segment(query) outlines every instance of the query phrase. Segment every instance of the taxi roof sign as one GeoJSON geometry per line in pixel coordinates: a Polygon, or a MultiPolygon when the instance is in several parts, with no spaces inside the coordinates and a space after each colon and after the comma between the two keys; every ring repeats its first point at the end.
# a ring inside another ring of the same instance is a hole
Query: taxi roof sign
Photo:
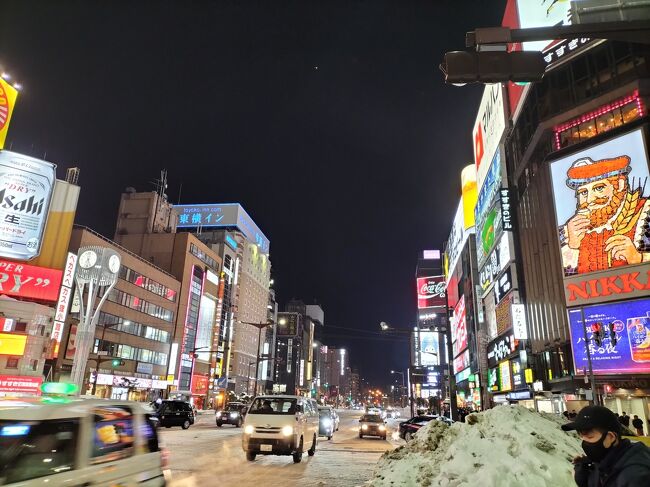
{"type": "Polygon", "coordinates": [[[41,392],[44,394],[67,395],[72,395],[76,394],[78,390],[78,386],[72,383],[56,382],[44,382],[41,386],[41,392]]]}

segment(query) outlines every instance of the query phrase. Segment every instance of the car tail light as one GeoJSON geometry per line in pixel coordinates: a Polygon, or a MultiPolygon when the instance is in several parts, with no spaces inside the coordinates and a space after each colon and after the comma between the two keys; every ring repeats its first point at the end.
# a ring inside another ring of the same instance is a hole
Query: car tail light
{"type": "Polygon", "coordinates": [[[165,469],[169,467],[169,456],[170,456],[169,452],[170,451],[163,447],[161,449],[161,465],[162,469],[165,469]]]}

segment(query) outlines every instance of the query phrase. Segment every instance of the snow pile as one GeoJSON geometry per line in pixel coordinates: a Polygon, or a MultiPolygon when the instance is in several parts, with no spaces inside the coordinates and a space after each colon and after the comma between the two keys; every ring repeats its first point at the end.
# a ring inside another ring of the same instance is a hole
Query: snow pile
{"type": "Polygon", "coordinates": [[[439,421],[432,421],[418,432],[410,443],[383,455],[373,478],[367,485],[373,487],[418,486],[435,486],[458,487],[462,486],[501,487],[574,487],[572,459],[583,452],[576,434],[563,432],[559,426],[565,421],[552,415],[534,412],[520,406],[500,406],[488,411],[471,415],[466,419],[467,423],[455,423],[451,427],[439,421]]]}

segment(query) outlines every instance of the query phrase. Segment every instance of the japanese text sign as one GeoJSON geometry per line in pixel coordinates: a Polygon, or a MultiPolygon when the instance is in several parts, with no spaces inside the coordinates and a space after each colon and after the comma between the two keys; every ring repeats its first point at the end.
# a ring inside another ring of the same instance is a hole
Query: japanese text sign
{"type": "Polygon", "coordinates": [[[569,311],[571,339],[576,374],[584,372],[588,367],[587,350],[585,346],[585,330],[592,364],[594,374],[650,374],[650,299],[644,299],[617,303],[597,305],[569,311]],[[604,336],[600,346],[595,342],[592,326],[599,323],[604,336]],[[585,329],[582,318],[582,311],[584,313],[585,329]]]}

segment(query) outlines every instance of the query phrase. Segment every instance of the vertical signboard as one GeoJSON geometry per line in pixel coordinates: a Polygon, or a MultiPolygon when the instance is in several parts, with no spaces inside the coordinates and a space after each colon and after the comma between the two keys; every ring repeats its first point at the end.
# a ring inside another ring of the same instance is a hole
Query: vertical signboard
{"type": "Polygon", "coordinates": [[[68,253],[62,279],[58,302],[55,311],[55,316],[51,338],[55,341],[51,358],[55,358],[58,356],[64,325],[72,298],[73,293],[72,289],[74,284],[74,277],[77,259],[77,255],[73,253],[68,253]]]}

